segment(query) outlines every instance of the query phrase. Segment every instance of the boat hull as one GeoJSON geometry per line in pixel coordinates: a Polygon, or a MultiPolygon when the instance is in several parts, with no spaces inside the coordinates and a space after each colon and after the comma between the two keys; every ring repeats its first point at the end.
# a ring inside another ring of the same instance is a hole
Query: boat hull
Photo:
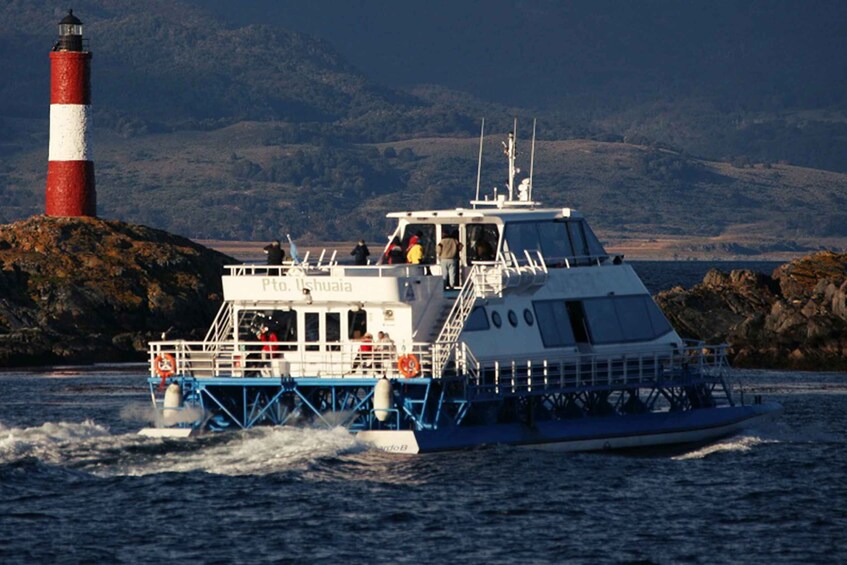
{"type": "Polygon", "coordinates": [[[757,421],[780,414],[782,407],[776,403],[761,404],[682,411],[537,422],[533,427],[521,424],[502,424],[460,427],[449,430],[372,430],[359,432],[357,438],[386,452],[411,454],[466,449],[488,445],[502,445],[523,446],[552,451],[588,451],[641,448],[713,441],[733,434],[757,421]]]}

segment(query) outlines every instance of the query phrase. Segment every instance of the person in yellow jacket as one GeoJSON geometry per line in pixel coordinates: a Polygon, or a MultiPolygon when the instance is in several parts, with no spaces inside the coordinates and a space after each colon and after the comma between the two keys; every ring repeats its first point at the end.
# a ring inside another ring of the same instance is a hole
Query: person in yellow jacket
{"type": "Polygon", "coordinates": [[[406,256],[407,262],[411,264],[420,264],[423,258],[423,248],[420,242],[420,238],[416,235],[410,238],[406,256]]]}

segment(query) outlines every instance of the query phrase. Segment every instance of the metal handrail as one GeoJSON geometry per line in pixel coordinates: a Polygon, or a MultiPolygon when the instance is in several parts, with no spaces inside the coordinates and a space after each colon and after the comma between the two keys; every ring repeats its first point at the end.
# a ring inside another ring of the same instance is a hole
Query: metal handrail
{"type": "Polygon", "coordinates": [[[541,355],[527,356],[520,359],[502,358],[479,361],[469,351],[461,353],[466,361],[457,366],[469,380],[477,385],[479,391],[498,394],[522,392],[537,390],[595,388],[625,388],[640,385],[654,385],[697,381],[714,383],[722,386],[730,399],[731,393],[726,384],[729,367],[726,355],[727,345],[709,346],[699,344],[678,350],[658,349],[651,352],[631,353],[613,355],[593,354],[582,354],[548,357],[541,355]]]}
{"type": "MultiPolygon", "coordinates": [[[[453,345],[453,353],[457,360],[455,375],[465,378],[481,392],[500,394],[527,391],[560,390],[570,388],[625,388],[634,386],[706,382],[719,384],[731,398],[726,378],[729,372],[725,345],[708,346],[699,342],[681,349],[659,349],[637,353],[624,353],[613,355],[589,354],[569,354],[557,356],[530,355],[522,358],[502,358],[479,360],[465,343],[453,345]]],[[[401,356],[412,353],[418,361],[418,377],[439,378],[443,376],[437,352],[439,344],[419,343],[397,345],[371,343],[371,351],[361,351],[362,342],[312,342],[304,343],[276,342],[272,344],[260,341],[244,342],[223,341],[208,349],[209,342],[180,340],[150,343],[150,377],[157,378],[155,359],[166,354],[174,356],[176,376],[209,377],[272,377],[331,378],[387,376],[391,378],[406,377],[399,372],[398,361],[401,356]]]]}
{"type": "Polygon", "coordinates": [[[391,377],[406,377],[400,371],[398,364],[400,357],[410,354],[416,357],[419,374],[411,376],[433,376],[432,346],[426,343],[396,344],[376,342],[275,342],[223,340],[218,342],[174,340],[174,341],[151,342],[149,347],[150,377],[157,377],[156,368],[157,360],[167,355],[173,356],[175,363],[174,372],[175,376],[190,376],[198,378],[217,377],[279,377],[283,376],[319,378],[324,377],[346,377],[376,375],[383,375],[391,377]],[[363,345],[371,350],[363,350],[363,345]]]}

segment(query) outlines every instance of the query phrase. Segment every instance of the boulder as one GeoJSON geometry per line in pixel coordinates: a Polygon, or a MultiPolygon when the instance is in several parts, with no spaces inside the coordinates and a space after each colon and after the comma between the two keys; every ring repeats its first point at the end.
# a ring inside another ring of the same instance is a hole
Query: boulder
{"type": "Polygon", "coordinates": [[[729,274],[714,270],[708,272],[701,283],[688,290],[678,287],[659,293],[655,299],[682,337],[730,343],[730,359],[737,366],[772,368],[823,369],[847,370],[847,254],[824,251],[807,256],[778,267],[771,276],[746,270],[733,271],[729,274]]]}
{"type": "Polygon", "coordinates": [[[0,366],[40,365],[44,364],[144,360],[148,341],[169,330],[169,337],[198,338],[203,336],[222,302],[221,277],[224,265],[234,263],[234,259],[196,244],[185,238],[142,226],[93,218],[67,218],[35,216],[23,221],[0,226],[0,366]]]}

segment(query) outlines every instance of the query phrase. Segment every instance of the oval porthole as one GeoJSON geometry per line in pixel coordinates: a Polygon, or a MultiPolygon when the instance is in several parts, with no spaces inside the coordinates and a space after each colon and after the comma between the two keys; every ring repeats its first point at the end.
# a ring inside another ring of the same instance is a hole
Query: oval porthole
{"type": "Polygon", "coordinates": [[[495,311],[491,313],[491,320],[495,327],[500,328],[502,324],[502,319],[499,313],[495,311]]]}
{"type": "Polygon", "coordinates": [[[534,318],[532,313],[529,309],[525,309],[523,315],[524,313],[524,318],[527,324],[531,326],[532,326],[534,322],[534,318]]]}
{"type": "Polygon", "coordinates": [[[517,327],[518,322],[518,318],[516,314],[513,310],[509,310],[508,313],[508,318],[509,322],[513,327],[517,327]]]}

